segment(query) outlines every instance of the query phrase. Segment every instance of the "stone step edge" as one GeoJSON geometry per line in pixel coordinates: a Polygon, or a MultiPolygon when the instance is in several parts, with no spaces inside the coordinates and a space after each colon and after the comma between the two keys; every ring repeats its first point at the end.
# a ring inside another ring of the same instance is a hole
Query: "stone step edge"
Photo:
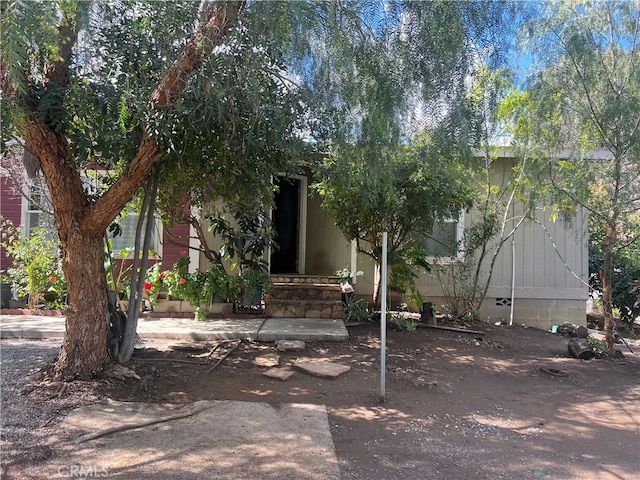
{"type": "Polygon", "coordinates": [[[272,282],[273,289],[279,287],[286,288],[295,288],[299,289],[303,288],[312,289],[325,289],[340,290],[341,288],[339,284],[316,284],[294,283],[276,282],[272,282]]]}
{"type": "Polygon", "coordinates": [[[272,297],[268,301],[269,304],[299,304],[320,305],[324,304],[331,305],[342,305],[342,301],[335,299],[325,299],[321,300],[311,299],[307,300],[303,299],[281,299],[272,297]]]}
{"type": "Polygon", "coordinates": [[[271,275],[270,278],[273,283],[285,283],[306,284],[311,285],[319,283],[310,281],[312,280],[321,279],[323,284],[339,284],[340,282],[338,277],[328,276],[307,276],[309,277],[299,276],[275,275],[271,275]]]}

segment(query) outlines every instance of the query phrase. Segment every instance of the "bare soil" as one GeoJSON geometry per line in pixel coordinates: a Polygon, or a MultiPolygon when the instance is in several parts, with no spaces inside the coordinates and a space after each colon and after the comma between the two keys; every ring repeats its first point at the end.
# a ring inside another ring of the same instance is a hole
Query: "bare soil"
{"type": "MultiPolygon", "coordinates": [[[[369,324],[350,328],[350,341],[343,343],[310,343],[303,352],[278,352],[273,344],[242,343],[214,368],[230,345],[207,344],[202,352],[171,351],[169,342],[143,342],[128,366],[141,377],[122,380],[106,378],[92,385],[98,398],[125,401],[161,403],[187,403],[202,400],[233,400],[267,403],[276,406],[290,403],[321,404],[326,406],[342,479],[442,479],[451,480],[552,478],[556,479],[631,480],[640,478],[640,346],[618,358],[574,359],[567,352],[567,338],[531,328],[477,324],[468,327],[483,331],[484,335],[421,328],[413,332],[388,330],[384,403],[381,397],[379,324],[369,324]],[[352,370],[334,379],[319,378],[298,371],[285,382],[262,375],[267,367],[255,365],[255,357],[278,353],[280,366],[287,367],[302,359],[322,359],[350,366],[352,370]]],[[[7,478],[34,478],[40,460],[18,455],[4,472],[7,478]]],[[[42,401],[42,395],[31,395],[34,401],[42,401]]],[[[47,457],[56,456],[55,446],[47,457]]]]}

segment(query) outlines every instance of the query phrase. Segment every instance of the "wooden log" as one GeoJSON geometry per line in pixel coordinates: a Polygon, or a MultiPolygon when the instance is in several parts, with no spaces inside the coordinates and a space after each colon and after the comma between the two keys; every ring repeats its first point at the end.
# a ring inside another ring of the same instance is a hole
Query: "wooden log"
{"type": "Polygon", "coordinates": [[[433,313],[433,308],[434,306],[432,302],[424,302],[422,306],[421,315],[421,322],[427,325],[433,326],[437,326],[437,321],[433,313]]]}
{"type": "Polygon", "coordinates": [[[421,323],[417,323],[415,327],[422,328],[427,328],[440,330],[451,331],[470,334],[481,335],[485,335],[485,332],[460,328],[442,326],[434,325],[426,325],[421,323]]]}

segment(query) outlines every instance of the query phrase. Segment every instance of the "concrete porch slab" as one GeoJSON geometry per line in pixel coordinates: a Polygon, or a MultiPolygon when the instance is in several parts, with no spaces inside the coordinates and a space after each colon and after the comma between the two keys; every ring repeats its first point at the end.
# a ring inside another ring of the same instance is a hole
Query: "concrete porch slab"
{"type": "Polygon", "coordinates": [[[190,339],[202,341],[209,340],[228,340],[237,339],[258,341],[259,332],[265,320],[264,318],[250,319],[225,318],[219,319],[208,319],[201,321],[196,321],[191,318],[164,318],[141,318],[138,323],[137,334],[144,339],[190,339]]]}
{"type": "MultiPolygon", "coordinates": [[[[196,321],[192,318],[174,318],[168,317],[156,318],[142,317],[138,323],[137,334],[144,339],[198,340],[197,341],[238,339],[269,342],[281,340],[324,341],[346,341],[349,336],[342,320],[332,319],[286,318],[255,318],[251,319],[239,318],[221,318],[196,321]]],[[[34,315],[0,315],[0,338],[63,338],[65,330],[65,317],[59,316],[55,317],[34,315]]]]}
{"type": "Polygon", "coordinates": [[[348,341],[349,335],[342,319],[296,318],[267,318],[258,333],[258,341],[269,342],[279,340],[323,341],[348,341]]]}

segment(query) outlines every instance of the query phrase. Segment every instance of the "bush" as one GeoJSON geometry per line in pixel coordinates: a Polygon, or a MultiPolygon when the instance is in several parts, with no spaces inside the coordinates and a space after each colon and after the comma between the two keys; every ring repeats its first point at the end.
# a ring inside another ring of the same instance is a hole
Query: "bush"
{"type": "Polygon", "coordinates": [[[12,282],[14,291],[21,297],[29,296],[28,308],[35,308],[41,305],[57,307],[63,306],[67,288],[65,278],[58,257],[58,243],[49,237],[44,229],[34,228],[28,237],[24,235],[9,221],[3,221],[1,238],[3,246],[13,261],[13,268],[8,269],[7,273],[12,282]]]}
{"type": "Polygon", "coordinates": [[[367,321],[370,316],[368,303],[362,299],[357,300],[351,297],[352,296],[347,296],[345,300],[344,305],[345,310],[344,313],[345,321],[350,322],[360,322],[367,321]]]}

